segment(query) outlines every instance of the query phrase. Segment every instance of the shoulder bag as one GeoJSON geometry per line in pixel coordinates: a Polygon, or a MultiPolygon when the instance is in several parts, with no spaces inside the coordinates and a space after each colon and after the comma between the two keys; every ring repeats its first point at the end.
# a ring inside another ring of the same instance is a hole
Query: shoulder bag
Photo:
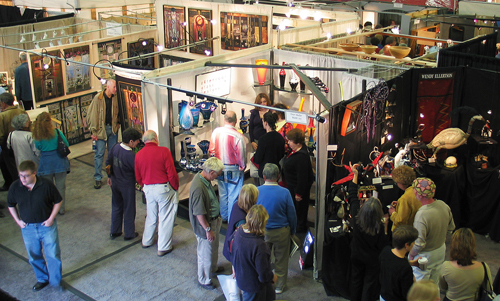
{"type": "Polygon", "coordinates": [[[71,152],[64,142],[61,136],[60,130],[56,129],[56,133],[58,138],[57,145],[57,151],[60,156],[63,157],[63,158],[68,156],[71,152]]]}
{"type": "Polygon", "coordinates": [[[491,281],[489,278],[486,267],[484,262],[482,262],[482,263],[484,270],[484,278],[482,283],[479,289],[477,301],[491,301],[495,298],[496,294],[492,291],[491,281]]]}

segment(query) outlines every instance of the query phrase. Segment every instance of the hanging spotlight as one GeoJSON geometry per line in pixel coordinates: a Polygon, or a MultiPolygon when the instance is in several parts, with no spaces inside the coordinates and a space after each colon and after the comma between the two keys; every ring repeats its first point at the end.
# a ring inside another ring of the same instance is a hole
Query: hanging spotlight
{"type": "Polygon", "coordinates": [[[217,20],[216,19],[213,19],[209,22],[212,22],[210,23],[214,25],[217,24],[217,20]]]}
{"type": "Polygon", "coordinates": [[[42,60],[41,58],[42,64],[42,68],[45,70],[49,69],[49,65],[51,62],[51,57],[50,59],[47,55],[47,50],[44,48],[43,47],[41,54],[42,60]],[[45,57],[44,54],[44,50],[45,52],[45,57]]]}
{"type": "Polygon", "coordinates": [[[34,48],[37,49],[41,48],[40,47],[38,42],[35,42],[34,48]]]}
{"type": "Polygon", "coordinates": [[[388,134],[387,136],[387,140],[390,141],[391,141],[393,137],[392,138],[392,134],[388,134]]]}
{"type": "Polygon", "coordinates": [[[286,25],[285,25],[284,21],[282,21],[279,26],[279,28],[278,26],[279,30],[285,30],[286,29],[286,25]]]}
{"type": "Polygon", "coordinates": [[[78,41],[81,42],[83,41],[83,36],[81,35],[79,36],[78,37],[78,41]]]}
{"type": "Polygon", "coordinates": [[[352,32],[350,28],[347,28],[346,31],[346,32],[349,36],[352,32]]]}
{"type": "Polygon", "coordinates": [[[422,113],[420,113],[420,118],[424,118],[424,114],[422,113]]]}
{"type": "Polygon", "coordinates": [[[211,51],[209,49],[205,49],[204,51],[207,56],[210,56],[211,55],[211,51]]]}
{"type": "Polygon", "coordinates": [[[33,34],[32,37],[32,41],[36,41],[37,38],[35,34],[33,34]]]}
{"type": "Polygon", "coordinates": [[[54,47],[54,44],[52,40],[49,41],[49,46],[52,47],[54,47]]]}
{"type": "Polygon", "coordinates": [[[69,38],[68,40],[70,45],[71,44],[73,43],[73,37],[72,36],[70,37],[69,38]]]}
{"type": "Polygon", "coordinates": [[[326,35],[327,40],[331,39],[332,37],[332,35],[329,31],[326,35]]]}
{"type": "Polygon", "coordinates": [[[285,13],[286,17],[289,18],[291,17],[291,11],[289,11],[285,13]]]}
{"type": "MultiPolygon", "coordinates": [[[[101,83],[102,85],[106,84],[107,80],[108,79],[102,78],[96,75],[95,70],[95,66],[99,63],[103,61],[107,61],[110,65],[112,69],[113,67],[113,66],[109,60],[105,59],[102,59],[98,61],[93,65],[92,70],[93,73],[98,79],[101,83]]],[[[110,71],[113,72],[113,71],[114,70],[110,71]]],[[[111,76],[113,76],[112,74],[111,76]]]]}
{"type": "Polygon", "coordinates": [[[183,26],[187,26],[188,23],[187,22],[183,22],[182,24],[183,26]]]}
{"type": "Polygon", "coordinates": [[[42,39],[44,40],[48,38],[48,36],[47,32],[44,32],[43,38],[42,39]]]}
{"type": "Polygon", "coordinates": [[[157,50],[159,52],[163,51],[164,47],[163,45],[158,44],[157,46],[156,44],[157,50]]]}
{"type": "Polygon", "coordinates": [[[57,36],[57,33],[55,29],[52,34],[54,38],[55,37],[57,36]]]}
{"type": "Polygon", "coordinates": [[[487,114],[491,115],[492,114],[492,110],[488,110],[487,113],[487,114]]]}
{"type": "Polygon", "coordinates": [[[63,39],[58,39],[60,40],[57,40],[58,45],[61,46],[63,45],[62,40],[63,39]]]}
{"type": "Polygon", "coordinates": [[[61,30],[61,35],[65,36],[64,35],[66,34],[64,29],[61,30]]]}
{"type": "Polygon", "coordinates": [[[322,17],[320,12],[318,11],[316,11],[314,15],[314,20],[317,21],[321,21],[322,17]]]}
{"type": "Polygon", "coordinates": [[[304,20],[308,18],[308,12],[304,9],[303,8],[300,12],[300,18],[304,20]]]}
{"type": "Polygon", "coordinates": [[[26,40],[25,35],[21,35],[21,38],[20,43],[24,43],[26,40]]]}

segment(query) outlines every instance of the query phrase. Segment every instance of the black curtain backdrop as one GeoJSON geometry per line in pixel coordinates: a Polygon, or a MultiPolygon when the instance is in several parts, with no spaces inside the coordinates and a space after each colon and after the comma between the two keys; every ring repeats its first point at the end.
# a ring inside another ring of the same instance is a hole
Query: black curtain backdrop
{"type": "Polygon", "coordinates": [[[500,72],[500,59],[495,58],[496,52],[497,34],[496,32],[487,35],[479,37],[473,40],[461,43],[439,51],[438,67],[448,67],[465,66],[500,72]]]}
{"type": "MultiPolygon", "coordinates": [[[[476,68],[464,67],[452,68],[412,69],[389,82],[389,87],[395,86],[396,106],[391,109],[395,111],[394,126],[391,130],[393,140],[380,146],[380,140],[383,125],[378,125],[375,137],[367,143],[366,134],[360,127],[346,136],[341,136],[340,132],[345,106],[352,101],[363,98],[363,94],[336,106],[331,112],[330,122],[329,144],[338,145],[338,151],[334,160],[329,157],[327,172],[327,183],[332,183],[348,175],[347,169],[340,167],[336,167],[332,163],[340,164],[343,150],[345,149],[343,164],[348,165],[350,161],[354,163],[360,161],[366,164],[371,162],[368,157],[374,146],[378,146],[381,151],[392,149],[392,156],[396,155],[395,143],[413,137],[419,122],[418,109],[419,82],[422,78],[422,74],[446,74],[453,73],[454,79],[452,111],[449,115],[451,127],[458,127],[467,132],[468,123],[475,110],[490,122],[493,139],[500,143],[500,73],[476,68]],[[472,107],[472,111],[463,107],[472,107]]],[[[496,189],[500,184],[500,152],[498,144],[479,143],[472,135],[466,144],[452,150],[444,151],[441,155],[442,159],[452,155],[457,158],[459,166],[455,169],[446,169],[439,160],[436,165],[424,165],[421,171],[437,183],[436,197],[447,203],[452,210],[457,227],[469,227],[477,233],[488,234],[493,241],[500,241],[500,190],[496,189]],[[488,165],[485,170],[473,160],[478,153],[488,156],[488,165]]],[[[483,124],[480,120],[474,123],[473,135],[479,135],[483,124]]],[[[425,91],[427,95],[432,95],[432,91],[425,91]]],[[[389,200],[381,200],[384,204],[389,200]]]]}

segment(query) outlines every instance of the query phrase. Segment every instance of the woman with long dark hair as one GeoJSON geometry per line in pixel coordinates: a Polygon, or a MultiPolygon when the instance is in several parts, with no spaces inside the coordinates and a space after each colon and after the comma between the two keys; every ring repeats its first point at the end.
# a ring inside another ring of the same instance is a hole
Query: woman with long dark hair
{"type": "Polygon", "coordinates": [[[441,267],[441,275],[439,283],[440,288],[446,292],[446,296],[444,300],[449,300],[472,301],[477,300],[479,290],[485,276],[485,268],[490,281],[491,279],[491,273],[488,265],[484,262],[484,269],[482,263],[477,261],[476,244],[476,240],[474,234],[470,228],[459,228],[452,236],[450,250],[450,261],[445,261],[441,267]]]}
{"type": "Polygon", "coordinates": [[[252,161],[259,165],[259,178],[263,179],[263,174],[262,174],[265,164],[270,163],[276,164],[278,167],[280,161],[283,157],[285,152],[285,141],[283,137],[276,131],[276,124],[278,117],[276,113],[266,112],[263,117],[263,125],[266,130],[266,134],[259,139],[259,143],[255,154],[252,161]]]}
{"type": "Polygon", "coordinates": [[[353,233],[353,238],[351,244],[351,296],[350,300],[359,301],[371,301],[379,299],[380,293],[380,286],[379,277],[380,269],[379,256],[384,247],[388,244],[388,238],[384,231],[383,212],[381,203],[377,198],[371,197],[361,206],[355,219],[353,233]]]}
{"type": "Polygon", "coordinates": [[[43,112],[38,115],[34,123],[32,134],[35,141],[36,148],[40,150],[40,164],[38,168],[37,174],[53,182],[57,188],[63,199],[63,203],[59,212],[61,215],[65,213],[65,202],[66,204],[65,193],[66,185],[65,180],[70,167],[69,161],[67,157],[61,157],[57,151],[58,139],[59,135],[67,146],[69,146],[69,144],[62,132],[55,128],[48,112],[43,112]]]}

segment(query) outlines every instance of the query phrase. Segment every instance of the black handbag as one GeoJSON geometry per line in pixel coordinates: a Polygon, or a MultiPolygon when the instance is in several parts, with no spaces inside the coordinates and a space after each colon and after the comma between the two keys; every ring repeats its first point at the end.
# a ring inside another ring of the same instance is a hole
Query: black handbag
{"type": "Polygon", "coordinates": [[[68,145],[67,147],[61,136],[60,130],[56,129],[57,136],[58,138],[57,151],[60,156],[63,157],[63,158],[68,156],[71,152],[69,149],[68,145]]]}
{"type": "Polygon", "coordinates": [[[496,294],[492,291],[491,286],[491,280],[489,279],[485,264],[483,261],[482,263],[484,270],[484,278],[482,283],[479,289],[479,292],[477,300],[480,301],[492,301],[496,296],[496,294]]]}

